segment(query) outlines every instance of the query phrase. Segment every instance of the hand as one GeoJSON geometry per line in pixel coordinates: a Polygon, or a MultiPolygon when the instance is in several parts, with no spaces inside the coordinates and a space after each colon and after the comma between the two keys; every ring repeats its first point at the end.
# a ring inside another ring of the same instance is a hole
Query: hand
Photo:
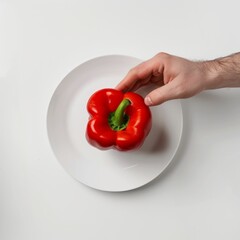
{"type": "Polygon", "coordinates": [[[206,69],[201,62],[195,62],[191,61],[175,56],[164,53],[160,53],[155,56],[149,60],[144,62],[130,70],[126,76],[116,87],[116,89],[124,91],[134,91],[141,87],[150,83],[156,84],[156,89],[149,93],[145,98],[145,104],[151,106],[157,105],[162,103],[168,100],[179,98],[185,98],[190,97],[200,92],[205,89],[206,69]]]}
{"type": "Polygon", "coordinates": [[[209,61],[195,62],[179,57],[164,53],[160,53],[149,60],[144,62],[130,70],[126,76],[116,87],[118,90],[127,91],[134,91],[141,87],[150,83],[156,84],[156,89],[149,93],[145,98],[145,104],[151,106],[157,105],[171,99],[184,98],[190,97],[206,89],[213,89],[227,87],[240,87],[240,53],[236,53],[225,57],[209,61]]]}

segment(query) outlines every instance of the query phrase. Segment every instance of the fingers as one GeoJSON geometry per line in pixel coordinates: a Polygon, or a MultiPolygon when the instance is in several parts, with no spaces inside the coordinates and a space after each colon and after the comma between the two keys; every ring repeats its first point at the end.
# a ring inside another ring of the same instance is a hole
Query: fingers
{"type": "Polygon", "coordinates": [[[152,76],[156,82],[158,77],[159,79],[162,74],[163,68],[160,63],[158,58],[154,57],[154,58],[142,63],[130,70],[126,76],[116,87],[116,89],[126,92],[127,91],[137,90],[137,89],[151,80],[152,76]]]}
{"type": "Polygon", "coordinates": [[[145,104],[149,106],[153,106],[158,105],[168,100],[179,98],[183,96],[183,89],[182,85],[178,83],[175,78],[176,74],[169,75],[169,67],[172,63],[173,56],[165,53],[160,53],[155,56],[149,60],[140,64],[129,71],[125,78],[116,86],[116,89],[126,92],[127,91],[134,91],[141,87],[141,86],[146,85],[149,83],[153,83],[161,86],[148,94],[145,98],[145,104]],[[170,81],[171,77],[175,79],[175,81],[170,81]]]}
{"type": "MultiPolygon", "coordinates": [[[[143,80],[143,77],[148,77],[147,74],[148,76],[147,72],[146,74],[141,74],[141,69],[144,68],[145,70],[145,63],[141,63],[141,64],[133,68],[129,71],[125,77],[116,87],[116,89],[120,90],[125,92],[135,90],[141,85],[141,81],[143,80]],[[144,76],[145,75],[147,76],[144,76]]],[[[150,73],[148,74],[150,75],[150,73]]]]}

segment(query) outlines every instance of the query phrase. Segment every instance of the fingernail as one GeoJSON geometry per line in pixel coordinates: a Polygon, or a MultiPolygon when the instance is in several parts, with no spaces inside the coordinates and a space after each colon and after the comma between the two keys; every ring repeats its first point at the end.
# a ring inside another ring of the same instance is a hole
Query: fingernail
{"type": "Polygon", "coordinates": [[[152,105],[152,101],[150,97],[148,96],[146,97],[145,97],[144,101],[147,106],[148,106],[152,105]]]}

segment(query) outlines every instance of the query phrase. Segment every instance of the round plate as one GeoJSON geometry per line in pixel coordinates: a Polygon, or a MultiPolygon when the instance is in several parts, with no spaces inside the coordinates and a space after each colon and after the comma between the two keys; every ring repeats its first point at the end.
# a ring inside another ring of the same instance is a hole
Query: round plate
{"type": "MultiPolygon", "coordinates": [[[[85,131],[89,116],[86,107],[87,102],[90,96],[96,91],[103,88],[114,88],[121,79],[125,76],[129,69],[143,61],[132,57],[117,55],[111,55],[96,58],[82,64],[69,73],[62,81],[55,91],[50,102],[47,118],[47,126],[48,134],[51,146],[59,162],[70,175],[81,182],[93,188],[106,191],[126,191],[140,187],[148,183],[159,175],[166,168],[173,158],[179,145],[182,133],[183,119],[181,103],[177,100],[167,102],[159,106],[151,107],[153,125],[149,135],[140,149],[127,152],[122,152],[115,150],[108,150],[104,151],[95,148],[88,143],[85,137],[85,131]]],[[[140,90],[138,93],[144,96],[149,91],[151,87],[140,90]]]]}

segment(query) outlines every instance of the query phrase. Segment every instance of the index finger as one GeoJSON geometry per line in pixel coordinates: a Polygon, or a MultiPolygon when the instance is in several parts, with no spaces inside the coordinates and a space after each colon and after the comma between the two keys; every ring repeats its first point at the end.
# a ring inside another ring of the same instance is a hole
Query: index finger
{"type": "Polygon", "coordinates": [[[115,88],[118,90],[126,92],[126,91],[130,91],[131,89],[135,89],[136,86],[140,86],[142,82],[144,82],[145,79],[150,79],[151,76],[155,76],[160,74],[162,72],[161,69],[159,61],[160,60],[155,57],[154,57],[149,60],[141,63],[135,67],[130,70],[124,78],[115,88]]]}
{"type": "Polygon", "coordinates": [[[137,67],[132,68],[127,74],[124,78],[125,79],[121,80],[115,88],[118,90],[125,92],[129,91],[134,86],[138,80],[138,78],[136,68],[139,66],[135,66],[137,67]]]}

